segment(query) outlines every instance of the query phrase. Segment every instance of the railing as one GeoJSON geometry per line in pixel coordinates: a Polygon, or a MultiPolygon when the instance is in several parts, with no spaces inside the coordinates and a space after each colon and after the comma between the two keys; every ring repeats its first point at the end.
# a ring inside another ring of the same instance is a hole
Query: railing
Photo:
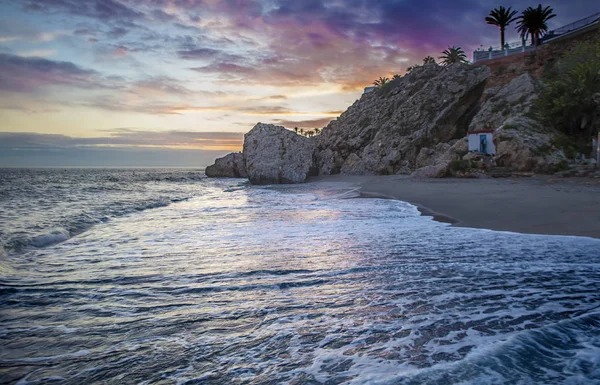
{"type": "MultiPolygon", "coordinates": [[[[500,46],[500,45],[493,47],[492,46],[492,51],[504,51],[508,46],[508,49],[512,49],[519,48],[519,49],[524,45],[523,42],[524,41],[515,41],[517,42],[507,43],[506,43],[504,47],[500,46]]],[[[527,44],[525,41],[525,45],[527,44]]]]}
{"type": "Polygon", "coordinates": [[[561,35],[586,26],[592,24],[600,19],[600,11],[598,13],[572,23],[549,32],[547,35],[553,34],[555,36],[561,35]]]}
{"type": "MultiPolygon", "coordinates": [[[[536,50],[536,47],[532,45],[527,45],[526,41],[508,43],[503,47],[499,46],[491,47],[487,50],[481,49],[474,51],[473,56],[474,62],[494,59],[519,53],[536,50]]],[[[590,16],[549,32],[540,39],[540,44],[545,42],[593,24],[600,20],[600,11],[590,16]]]]}
{"type": "Polygon", "coordinates": [[[531,46],[526,46],[519,42],[519,45],[507,45],[510,47],[516,47],[514,48],[509,48],[502,50],[491,50],[493,51],[485,50],[479,50],[474,52],[474,62],[479,62],[481,61],[494,59],[507,56],[525,52],[533,51],[537,47],[531,46]]]}

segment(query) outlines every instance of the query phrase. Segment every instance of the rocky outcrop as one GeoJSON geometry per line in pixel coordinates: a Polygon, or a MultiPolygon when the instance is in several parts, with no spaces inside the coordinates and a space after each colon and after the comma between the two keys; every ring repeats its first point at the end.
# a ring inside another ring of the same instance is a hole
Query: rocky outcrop
{"type": "Polygon", "coordinates": [[[321,135],[314,138],[306,138],[282,127],[259,123],[245,136],[243,156],[232,154],[218,160],[206,173],[218,176],[241,176],[244,168],[252,184],[301,183],[310,175],[350,174],[354,175],[377,174],[410,174],[416,177],[480,177],[490,170],[499,168],[525,172],[551,172],[564,166],[566,159],[562,151],[556,147],[556,133],[543,127],[528,116],[539,86],[536,80],[528,74],[519,75],[507,84],[485,89],[490,72],[488,68],[457,65],[443,67],[430,63],[363,96],[338,118],[323,129],[321,135]],[[468,153],[467,132],[482,129],[493,129],[496,157],[468,153]]]}
{"type": "Polygon", "coordinates": [[[552,173],[558,170],[560,165],[564,164],[567,160],[563,152],[555,146],[553,138],[558,134],[550,130],[545,129],[532,119],[520,116],[508,119],[501,127],[494,132],[497,153],[495,157],[496,164],[501,167],[507,167],[517,171],[532,171],[540,173],[552,173]]]}
{"type": "Polygon", "coordinates": [[[349,175],[363,175],[367,173],[366,167],[364,162],[358,155],[354,154],[350,154],[346,159],[344,163],[341,168],[341,173],[349,175]]]}
{"type": "MultiPolygon", "coordinates": [[[[490,73],[486,67],[476,68],[460,65],[446,67],[430,64],[417,69],[405,76],[369,94],[364,95],[336,120],[330,123],[317,138],[316,158],[320,174],[354,173],[369,174],[410,174],[418,168],[417,159],[423,148],[434,149],[438,144],[464,137],[485,87],[485,83],[490,73]]],[[[424,152],[421,162],[429,155],[424,152]]]]}
{"type": "Polygon", "coordinates": [[[537,95],[536,90],[539,86],[534,78],[528,74],[523,74],[498,90],[491,96],[485,102],[470,124],[470,130],[495,129],[494,136],[494,142],[496,146],[495,162],[497,166],[504,167],[518,171],[531,171],[543,173],[550,173],[555,171],[560,164],[566,162],[566,158],[562,151],[554,145],[554,139],[558,133],[541,125],[531,118],[527,116],[537,95]]]}
{"type": "Polygon", "coordinates": [[[252,130],[245,134],[243,150],[243,156],[249,180],[253,184],[268,184],[303,183],[313,170],[313,154],[315,149],[314,140],[299,135],[292,131],[280,126],[258,123],[252,130]]]}
{"type": "Polygon", "coordinates": [[[483,104],[480,110],[473,118],[469,126],[469,131],[488,129],[495,129],[501,126],[508,118],[525,115],[530,111],[532,101],[537,97],[536,89],[538,86],[537,81],[529,74],[523,74],[513,80],[505,86],[497,90],[488,90],[487,99],[483,104]]]}
{"type": "Polygon", "coordinates": [[[236,153],[231,153],[221,158],[216,159],[214,164],[206,168],[205,173],[208,177],[216,177],[239,178],[247,178],[247,175],[242,153],[238,152],[236,153]]]}
{"type": "Polygon", "coordinates": [[[449,143],[439,143],[432,149],[426,147],[422,148],[417,157],[416,162],[417,170],[412,173],[411,176],[422,178],[440,178],[448,176],[451,172],[449,168],[452,161],[459,160],[468,153],[468,143],[466,137],[461,139],[452,141],[449,143]]]}

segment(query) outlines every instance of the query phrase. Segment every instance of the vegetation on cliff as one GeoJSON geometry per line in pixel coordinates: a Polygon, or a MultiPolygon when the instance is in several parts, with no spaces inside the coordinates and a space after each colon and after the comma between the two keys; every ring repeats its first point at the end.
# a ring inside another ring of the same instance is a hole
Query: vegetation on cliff
{"type": "Polygon", "coordinates": [[[600,41],[591,41],[578,44],[572,51],[565,53],[555,65],[543,77],[544,85],[535,106],[535,115],[547,126],[552,127],[570,136],[579,137],[587,141],[598,132],[600,125],[600,41]]]}

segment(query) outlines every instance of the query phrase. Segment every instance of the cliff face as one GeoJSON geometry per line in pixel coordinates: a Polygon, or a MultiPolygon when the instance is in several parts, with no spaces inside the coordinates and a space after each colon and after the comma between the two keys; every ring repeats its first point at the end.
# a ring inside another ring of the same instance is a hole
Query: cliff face
{"type": "Polygon", "coordinates": [[[317,148],[315,154],[320,175],[334,174],[342,172],[350,174],[408,174],[415,171],[417,157],[422,148],[429,147],[465,136],[471,119],[475,113],[490,73],[487,67],[474,68],[461,65],[446,67],[431,64],[418,69],[370,94],[364,95],[336,120],[331,122],[317,139],[317,148]]]}
{"type": "Polygon", "coordinates": [[[217,160],[216,165],[207,169],[208,176],[238,176],[245,170],[252,184],[301,183],[310,175],[349,174],[361,175],[411,174],[416,177],[443,177],[448,176],[479,177],[492,167],[498,166],[516,171],[551,173],[564,166],[566,159],[561,150],[556,147],[556,132],[543,127],[528,115],[540,84],[530,74],[523,74],[503,86],[486,88],[490,70],[486,67],[456,65],[444,67],[431,63],[362,97],[337,119],[324,128],[321,135],[308,139],[282,127],[259,123],[245,136],[243,156],[233,155],[217,160]],[[494,129],[494,142],[497,152],[494,158],[469,153],[466,138],[468,131],[494,129]]]}

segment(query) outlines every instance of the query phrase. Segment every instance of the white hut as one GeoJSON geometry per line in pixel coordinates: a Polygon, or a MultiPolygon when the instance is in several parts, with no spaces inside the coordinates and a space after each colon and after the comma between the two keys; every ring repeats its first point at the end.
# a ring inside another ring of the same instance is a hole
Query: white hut
{"type": "Polygon", "coordinates": [[[493,134],[494,130],[480,130],[468,132],[468,148],[469,152],[478,152],[483,154],[496,155],[496,150],[493,138],[493,134]]]}

